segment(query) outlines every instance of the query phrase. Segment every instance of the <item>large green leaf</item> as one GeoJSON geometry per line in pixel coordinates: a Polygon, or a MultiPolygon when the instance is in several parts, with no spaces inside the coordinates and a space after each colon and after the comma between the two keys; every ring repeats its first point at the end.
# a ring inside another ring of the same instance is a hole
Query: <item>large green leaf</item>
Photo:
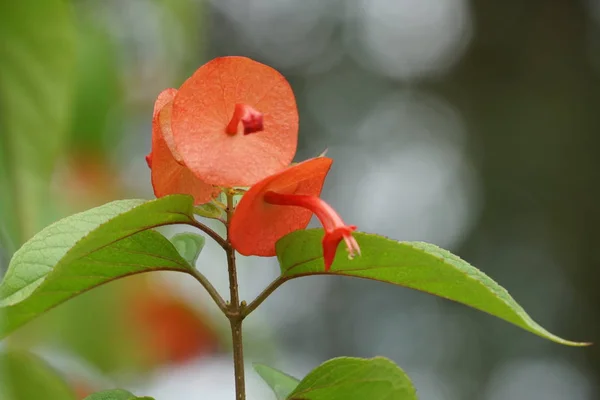
{"type": "Polygon", "coordinates": [[[326,274],[366,278],[394,284],[422,291],[458,302],[501,318],[537,335],[561,344],[576,346],[583,346],[589,344],[565,340],[552,334],[536,323],[510,295],[507,291],[486,275],[463,260],[449,252],[434,245],[421,242],[398,242],[378,235],[359,233],[354,235],[361,248],[362,255],[350,260],[345,253],[341,245],[330,272],[324,272],[321,242],[323,231],[318,229],[293,232],[281,239],[276,246],[282,274],[286,279],[309,275],[326,274]]]}
{"type": "Polygon", "coordinates": [[[107,282],[129,275],[156,270],[188,271],[190,267],[169,241],[157,232],[147,229],[163,225],[188,222],[192,220],[193,201],[190,196],[174,195],[151,201],[137,200],[116,201],[63,219],[47,227],[22,246],[15,254],[4,279],[0,284],[0,338],[41,313],[80,293],[107,282]]]}
{"type": "Polygon", "coordinates": [[[277,400],[286,400],[289,395],[298,385],[300,381],[278,370],[262,364],[254,364],[254,369],[274,392],[277,400]]]}
{"type": "Polygon", "coordinates": [[[120,389],[112,389],[114,390],[109,390],[95,393],[86,397],[84,400],[144,400],[154,400],[150,397],[138,397],[131,393],[127,391],[120,389]]]}
{"type": "Polygon", "coordinates": [[[12,241],[17,246],[44,225],[45,213],[49,200],[48,191],[50,178],[58,155],[63,147],[69,115],[75,58],[74,24],[70,2],[62,0],[20,0],[16,1],[0,1],[0,188],[0,224],[4,225],[4,245],[10,247],[12,241]]]}
{"type": "Polygon", "coordinates": [[[378,357],[371,359],[366,359],[343,357],[327,361],[309,373],[297,386],[289,396],[288,400],[354,400],[375,399],[398,400],[417,400],[415,389],[410,380],[403,370],[386,358],[378,357]]]}
{"type": "Polygon", "coordinates": [[[76,396],[60,375],[42,360],[32,354],[18,351],[11,351],[0,353],[0,399],[5,400],[75,400],[76,396]]]}

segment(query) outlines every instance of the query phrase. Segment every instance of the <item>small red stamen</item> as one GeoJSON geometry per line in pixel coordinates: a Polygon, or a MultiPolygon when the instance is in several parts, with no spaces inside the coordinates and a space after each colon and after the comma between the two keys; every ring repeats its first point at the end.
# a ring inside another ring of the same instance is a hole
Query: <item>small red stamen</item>
{"type": "Polygon", "coordinates": [[[262,131],[264,130],[263,121],[263,114],[249,105],[243,104],[236,104],[232,118],[226,128],[226,133],[233,135],[237,133],[240,122],[242,123],[244,129],[243,132],[244,135],[262,131]]]}
{"type": "Polygon", "coordinates": [[[325,235],[322,242],[325,266],[325,270],[328,271],[333,263],[338,246],[342,239],[344,239],[350,257],[360,253],[360,247],[352,235],[352,233],[356,228],[356,226],[347,226],[333,208],[320,198],[315,196],[275,193],[277,192],[269,191],[264,194],[264,199],[268,204],[279,205],[296,206],[305,208],[311,211],[317,216],[325,230],[325,235]]]}
{"type": "Polygon", "coordinates": [[[152,154],[150,154],[152,153],[148,154],[145,158],[147,164],[150,169],[152,168],[152,154]]]}

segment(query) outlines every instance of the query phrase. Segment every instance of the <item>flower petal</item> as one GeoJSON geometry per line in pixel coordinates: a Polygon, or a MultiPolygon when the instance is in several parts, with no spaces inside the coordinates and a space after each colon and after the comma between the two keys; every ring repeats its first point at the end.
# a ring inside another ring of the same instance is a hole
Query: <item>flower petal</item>
{"type": "Polygon", "coordinates": [[[297,107],[291,87],[283,76],[273,68],[244,57],[223,57],[214,59],[201,67],[182,85],[174,99],[172,115],[172,127],[175,144],[185,163],[197,176],[207,183],[225,187],[248,186],[287,167],[294,157],[297,145],[298,123],[297,107]],[[237,104],[246,104],[264,115],[264,125],[261,131],[248,135],[227,133],[226,129],[233,116],[237,104]]]}
{"type": "Polygon", "coordinates": [[[229,237],[234,248],[243,255],[275,256],[275,244],[280,238],[293,231],[306,228],[311,218],[312,212],[301,207],[272,205],[264,201],[264,194],[270,191],[293,194],[319,196],[326,176],[334,160],[326,157],[319,157],[302,162],[264,179],[253,186],[244,194],[235,211],[229,229],[229,237]]]}
{"type": "Polygon", "coordinates": [[[165,138],[164,131],[169,129],[171,116],[171,106],[174,96],[177,91],[174,89],[167,89],[158,96],[155,106],[153,119],[152,146],[152,153],[146,158],[151,160],[151,164],[152,183],[155,195],[160,197],[172,194],[191,194],[194,198],[195,204],[202,204],[210,201],[217,191],[213,186],[206,183],[197,178],[188,168],[181,164],[175,159],[165,138]]]}

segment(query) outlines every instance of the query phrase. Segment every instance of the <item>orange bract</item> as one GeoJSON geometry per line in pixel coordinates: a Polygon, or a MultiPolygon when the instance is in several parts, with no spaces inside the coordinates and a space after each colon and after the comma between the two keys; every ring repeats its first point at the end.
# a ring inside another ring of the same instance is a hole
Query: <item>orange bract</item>
{"type": "Polygon", "coordinates": [[[152,150],[147,159],[151,171],[153,188],[156,196],[160,197],[172,194],[191,194],[194,198],[195,204],[207,203],[217,192],[215,188],[199,179],[184,165],[178,161],[179,157],[173,143],[171,127],[171,114],[172,102],[178,90],[173,89],[167,89],[160,93],[155,103],[152,126],[152,150]]]}
{"type": "Polygon", "coordinates": [[[304,208],[275,205],[267,203],[264,198],[265,194],[272,191],[279,193],[315,196],[319,196],[326,176],[332,164],[333,160],[326,157],[320,157],[305,161],[288,168],[257,183],[246,192],[239,203],[232,218],[229,230],[229,237],[232,244],[237,251],[244,255],[275,256],[275,243],[282,237],[296,230],[306,228],[311,218],[312,212],[304,208]]]}
{"type": "Polygon", "coordinates": [[[268,176],[277,172],[288,166],[296,152],[298,128],[298,116],[295,99],[291,87],[283,76],[273,68],[244,57],[224,57],[214,59],[201,67],[182,85],[173,101],[172,120],[173,137],[176,148],[186,166],[205,182],[215,185],[228,187],[239,186],[249,186],[268,176]]]}

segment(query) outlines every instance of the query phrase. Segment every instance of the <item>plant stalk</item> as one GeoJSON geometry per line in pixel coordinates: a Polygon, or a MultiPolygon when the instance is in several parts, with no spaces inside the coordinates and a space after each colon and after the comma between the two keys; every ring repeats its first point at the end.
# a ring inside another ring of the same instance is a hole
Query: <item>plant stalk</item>
{"type": "MultiPolygon", "coordinates": [[[[226,314],[230,322],[232,336],[236,399],[237,400],[245,400],[245,379],[244,370],[243,347],[242,322],[244,317],[242,314],[242,304],[240,304],[238,286],[235,251],[228,238],[226,248],[230,289],[230,303],[226,314]]],[[[227,191],[227,206],[226,210],[227,218],[227,229],[233,214],[233,201],[234,191],[227,191]]]]}

